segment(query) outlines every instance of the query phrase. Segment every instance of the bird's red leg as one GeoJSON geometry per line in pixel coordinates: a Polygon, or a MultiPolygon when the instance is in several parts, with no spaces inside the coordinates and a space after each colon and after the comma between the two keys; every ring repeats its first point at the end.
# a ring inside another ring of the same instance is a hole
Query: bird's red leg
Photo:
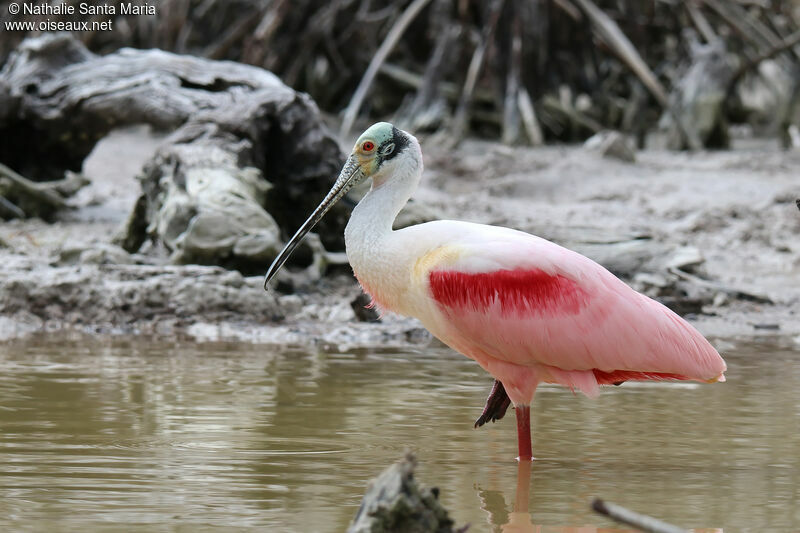
{"type": "Polygon", "coordinates": [[[532,455],[530,417],[530,405],[515,405],[517,423],[518,443],[519,454],[518,461],[532,461],[532,455]]]}

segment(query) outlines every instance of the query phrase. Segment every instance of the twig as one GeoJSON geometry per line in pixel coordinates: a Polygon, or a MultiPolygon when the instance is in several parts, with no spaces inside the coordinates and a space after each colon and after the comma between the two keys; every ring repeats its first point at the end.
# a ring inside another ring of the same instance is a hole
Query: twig
{"type": "Polygon", "coordinates": [[[676,267],[671,267],[666,270],[676,276],[699,286],[725,293],[733,297],[760,303],[770,304],[774,302],[767,296],[749,292],[723,285],[719,283],[707,280],[688,273],[676,267]]]}
{"type": "Polygon", "coordinates": [[[528,92],[523,86],[518,92],[518,103],[523,122],[529,141],[532,146],[542,145],[544,141],[542,131],[536,116],[534,107],[528,92]]]}
{"type": "MultiPolygon", "coordinates": [[[[441,81],[448,68],[448,59],[452,58],[453,46],[461,32],[461,28],[457,25],[447,26],[442,25],[441,31],[437,39],[433,53],[425,69],[425,73],[419,81],[416,94],[408,109],[404,113],[398,112],[398,121],[403,125],[400,127],[414,127],[418,122],[419,117],[427,112],[436,100],[444,92],[441,81]]],[[[457,98],[457,90],[454,85],[449,85],[452,89],[451,99],[457,98]]],[[[382,66],[382,71],[388,64],[382,66]]]]}
{"type": "Polygon", "coordinates": [[[649,90],[664,109],[671,114],[681,136],[690,150],[700,150],[703,146],[697,134],[681,117],[677,111],[670,106],[666,91],[654,74],[649,68],[629,40],[616,23],[590,0],[577,0],[593,23],[593,26],[602,39],[606,42],[622,61],[627,65],[649,90]]]}
{"type": "MultiPolygon", "coordinates": [[[[0,218],[8,220],[8,219],[19,218],[26,218],[26,214],[24,211],[1,195],[0,196],[0,218]]],[[[1,243],[0,247],[3,247],[1,243]]]]}
{"type": "MultiPolygon", "coordinates": [[[[386,63],[380,66],[380,73],[385,75],[397,82],[412,88],[419,90],[426,81],[423,76],[391,63],[386,63]]],[[[437,92],[456,103],[460,96],[460,90],[454,83],[443,81],[437,86],[437,92]]],[[[474,93],[474,100],[482,102],[490,103],[494,102],[493,96],[486,91],[478,89],[474,93]]]]}
{"type": "Polygon", "coordinates": [[[756,68],[762,62],[772,58],[781,53],[790,49],[800,43],[800,29],[785,38],[779,43],[758,55],[740,66],[734,74],[729,83],[729,93],[747,72],[756,68]]]}
{"type": "Polygon", "coordinates": [[[339,137],[344,138],[350,131],[360,109],[362,103],[380,67],[394,48],[411,22],[431,0],[414,0],[406,9],[392,27],[372,59],[365,73],[345,110],[339,137]]]}
{"type": "Polygon", "coordinates": [[[259,11],[254,11],[243,16],[229,28],[221,38],[207,46],[203,52],[203,56],[212,59],[220,59],[224,58],[230,48],[235,44],[243,39],[261,19],[261,15],[259,11]]]}
{"type": "Polygon", "coordinates": [[[576,0],[593,23],[593,27],[599,35],[611,48],[617,55],[634,73],[650,91],[662,107],[666,108],[668,104],[667,92],[641,57],[631,42],[615,22],[590,0],[576,0]]]}
{"type": "Polygon", "coordinates": [[[64,199],[56,192],[53,189],[53,181],[47,185],[40,183],[34,182],[20,175],[10,168],[0,163],[0,181],[6,181],[6,186],[0,188],[1,189],[11,189],[2,193],[5,197],[11,191],[12,196],[17,195],[25,196],[52,208],[62,208],[66,206],[64,199]]]}
{"type": "Polygon", "coordinates": [[[580,21],[582,17],[580,10],[573,5],[569,0],[554,0],[553,3],[563,11],[575,21],[580,21]]]}
{"type": "MultiPolygon", "coordinates": [[[[781,45],[781,39],[765,25],[759,21],[750,17],[746,10],[740,6],[729,2],[722,2],[718,0],[704,0],[705,4],[713,9],[735,30],[746,40],[755,43],[757,50],[762,51],[776,47],[781,45]]],[[[800,52],[793,50],[794,55],[800,59],[800,52]]]]}
{"type": "Polygon", "coordinates": [[[550,95],[546,95],[541,101],[542,105],[551,110],[559,112],[567,117],[575,123],[588,129],[595,133],[597,133],[603,129],[602,125],[593,119],[585,115],[573,107],[564,105],[560,100],[550,95]]]}
{"type": "Polygon", "coordinates": [[[471,59],[459,102],[450,130],[451,130],[450,142],[456,144],[460,141],[466,127],[468,111],[472,100],[473,94],[483,63],[486,51],[492,39],[503,6],[504,0],[493,0],[489,8],[489,15],[488,20],[483,29],[481,40],[475,50],[471,59]]]}
{"type": "Polygon", "coordinates": [[[522,43],[520,14],[518,8],[518,2],[512,0],[513,14],[511,25],[511,51],[507,75],[503,115],[503,125],[502,142],[508,144],[514,144],[518,142],[520,135],[520,120],[518,112],[518,95],[520,87],[520,79],[522,52],[522,43]]]}
{"type": "Polygon", "coordinates": [[[708,21],[693,0],[688,0],[685,4],[685,6],[693,23],[708,44],[714,41],[718,38],[708,21]]]}
{"type": "Polygon", "coordinates": [[[617,522],[628,525],[642,531],[649,533],[686,533],[686,530],[679,527],[662,521],[652,517],[629,510],[621,506],[595,498],[592,502],[591,506],[594,511],[608,517],[617,522]]]}

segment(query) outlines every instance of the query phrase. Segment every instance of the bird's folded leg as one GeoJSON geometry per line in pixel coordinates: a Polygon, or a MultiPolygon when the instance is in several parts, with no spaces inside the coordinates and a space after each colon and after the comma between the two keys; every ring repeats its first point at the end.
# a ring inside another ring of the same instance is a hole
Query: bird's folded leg
{"type": "Polygon", "coordinates": [[[490,421],[494,422],[503,418],[507,409],[511,403],[502,383],[498,380],[495,380],[490,393],[487,399],[486,404],[481,415],[475,422],[474,427],[477,428],[490,421]]]}

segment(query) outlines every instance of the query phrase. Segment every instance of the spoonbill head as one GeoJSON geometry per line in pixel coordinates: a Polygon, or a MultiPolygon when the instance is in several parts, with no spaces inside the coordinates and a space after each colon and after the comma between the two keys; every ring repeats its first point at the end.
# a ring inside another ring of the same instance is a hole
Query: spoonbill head
{"type": "Polygon", "coordinates": [[[502,227],[447,220],[430,222],[394,231],[393,221],[418,186],[423,167],[421,148],[415,137],[383,121],[370,127],[360,136],[333,187],[271,265],[266,275],[265,288],[304,236],[349,189],[365,179],[372,179],[371,189],[356,206],[345,229],[346,254],[358,281],[379,307],[419,319],[432,334],[457,351],[478,362],[496,381],[476,427],[502,417],[510,403],[514,404],[517,420],[519,460],[531,460],[530,405],[539,382],[556,383],[595,397],[601,385],[618,385],[628,381],[669,380],[724,381],[725,361],[697,330],[663,305],[631,289],[603,267],[581,255],[533,235],[502,227]]]}
{"type": "MultiPolygon", "coordinates": [[[[379,122],[367,129],[357,140],[339,175],[332,188],[319,205],[276,257],[266,273],[264,286],[266,290],[270,281],[285,263],[304,237],[343,196],[353,187],[367,178],[372,178],[374,187],[379,186],[392,176],[402,176],[406,173],[395,173],[397,165],[406,166],[410,164],[418,166],[420,176],[422,168],[422,156],[419,144],[414,137],[385,122],[379,122]]],[[[417,175],[416,184],[420,180],[417,175]]]]}

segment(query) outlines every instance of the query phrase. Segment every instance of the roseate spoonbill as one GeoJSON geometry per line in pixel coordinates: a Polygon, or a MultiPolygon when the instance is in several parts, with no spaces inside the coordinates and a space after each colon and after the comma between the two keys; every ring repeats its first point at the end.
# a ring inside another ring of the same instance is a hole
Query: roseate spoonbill
{"type": "Polygon", "coordinates": [[[393,222],[419,184],[423,168],[421,148],[415,137],[383,121],[370,127],[360,136],[330,192],[277,256],[266,274],[265,287],[306,234],[349,189],[366,178],[372,178],[371,189],[355,207],[345,230],[346,253],[358,282],[381,308],[419,319],[432,334],[457,351],[476,361],[497,380],[477,425],[503,417],[510,400],[515,406],[520,460],[531,460],[530,405],[539,383],[557,383],[595,398],[601,386],[633,380],[692,380],[704,382],[724,381],[726,366],[719,354],[697,330],[664,306],[632,289],[594,261],[539,237],[507,228],[446,220],[430,222],[394,231],[393,222]]]}

